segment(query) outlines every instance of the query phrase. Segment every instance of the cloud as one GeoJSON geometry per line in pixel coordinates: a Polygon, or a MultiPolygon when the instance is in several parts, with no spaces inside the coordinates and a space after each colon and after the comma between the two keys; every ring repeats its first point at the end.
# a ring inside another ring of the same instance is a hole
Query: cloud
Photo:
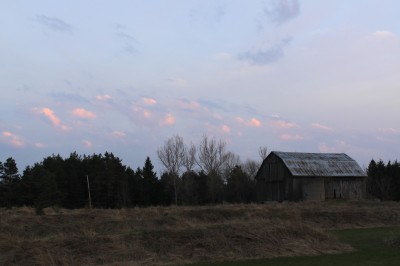
{"type": "Polygon", "coordinates": [[[270,20],[278,26],[296,17],[300,12],[300,4],[298,0],[274,0],[270,6],[265,8],[264,12],[270,20]]]}
{"type": "Polygon", "coordinates": [[[72,30],[73,28],[72,26],[60,19],[55,17],[50,17],[43,15],[39,15],[36,17],[36,21],[50,29],[56,31],[67,32],[72,30]]]}
{"type": "Polygon", "coordinates": [[[297,126],[297,124],[291,122],[287,122],[282,120],[276,120],[278,121],[273,121],[272,124],[276,127],[281,129],[285,129],[296,128],[297,126]]]}
{"type": "Polygon", "coordinates": [[[124,32],[118,32],[117,35],[118,36],[123,39],[127,40],[128,41],[136,41],[136,39],[132,36],[124,32]]]}
{"type": "Polygon", "coordinates": [[[237,117],[235,118],[238,123],[240,123],[240,124],[245,122],[245,120],[241,117],[237,117]]]}
{"type": "Polygon", "coordinates": [[[143,102],[147,105],[153,105],[157,104],[157,101],[155,99],[151,98],[143,98],[143,102]]]}
{"type": "Polygon", "coordinates": [[[106,101],[112,99],[112,97],[110,95],[106,94],[102,95],[97,95],[95,98],[100,101],[106,101]]]}
{"type": "Polygon", "coordinates": [[[372,34],[375,36],[381,38],[388,38],[395,37],[395,34],[390,31],[387,31],[384,30],[380,31],[376,31],[372,34]]]}
{"type": "Polygon", "coordinates": [[[16,135],[8,131],[4,131],[3,133],[2,131],[2,135],[6,142],[13,146],[13,147],[20,148],[24,146],[24,142],[16,135]]]}
{"type": "Polygon", "coordinates": [[[303,137],[297,134],[291,135],[293,134],[282,134],[281,136],[280,134],[280,139],[284,141],[288,141],[301,140],[303,139],[303,137]]]}
{"type": "Polygon", "coordinates": [[[327,131],[331,131],[333,129],[329,127],[318,123],[312,123],[311,125],[313,128],[327,131]]]}
{"type": "Polygon", "coordinates": [[[113,136],[117,138],[122,138],[126,137],[126,133],[121,131],[114,131],[110,134],[113,136]]]}
{"type": "Polygon", "coordinates": [[[282,40],[277,44],[267,50],[249,51],[238,55],[238,59],[240,60],[249,62],[256,65],[266,65],[277,61],[283,57],[284,55],[284,50],[287,45],[291,42],[291,38],[287,38],[282,40]]]}
{"type": "Polygon", "coordinates": [[[80,118],[88,119],[92,119],[96,118],[96,115],[94,113],[84,109],[85,108],[75,108],[72,112],[73,115],[80,118]]]}
{"type": "Polygon", "coordinates": [[[133,107],[133,111],[135,114],[139,114],[142,118],[146,118],[147,119],[151,117],[151,113],[150,111],[143,108],[139,106],[135,106],[133,107]]]}
{"type": "Polygon", "coordinates": [[[48,118],[53,125],[55,127],[59,127],[61,124],[61,120],[55,115],[54,111],[49,108],[45,108],[47,107],[40,109],[39,112],[45,116],[47,118],[48,118]]]}
{"type": "Polygon", "coordinates": [[[330,146],[324,142],[321,143],[320,142],[318,147],[321,152],[329,152],[333,153],[342,152],[347,152],[345,151],[350,150],[354,151],[356,149],[355,147],[350,145],[344,141],[342,140],[335,140],[335,144],[331,146],[330,146]]]}
{"type": "Polygon", "coordinates": [[[333,153],[337,152],[337,149],[335,147],[331,147],[329,146],[325,143],[319,143],[318,147],[320,152],[329,153],[333,153]]]}
{"type": "Polygon", "coordinates": [[[399,140],[400,130],[394,128],[388,127],[390,128],[380,128],[379,127],[378,132],[383,135],[379,136],[375,137],[378,141],[392,143],[397,143],[399,140]]]}
{"type": "Polygon", "coordinates": [[[34,108],[33,111],[38,114],[45,116],[51,123],[55,128],[59,128],[62,130],[67,130],[71,129],[67,126],[62,124],[60,118],[56,116],[53,110],[49,108],[45,107],[43,108],[34,108]]]}
{"type": "Polygon", "coordinates": [[[35,147],[40,149],[45,147],[45,144],[39,142],[34,144],[35,147]]]}
{"type": "Polygon", "coordinates": [[[222,125],[221,127],[221,131],[224,133],[230,133],[231,132],[231,128],[227,125],[222,125]]]}
{"type": "Polygon", "coordinates": [[[379,128],[378,131],[385,134],[399,134],[400,132],[400,130],[398,130],[394,128],[379,128]]]}
{"type": "Polygon", "coordinates": [[[256,118],[252,118],[248,123],[248,126],[260,127],[261,126],[261,122],[257,119],[256,118]]]}
{"type": "Polygon", "coordinates": [[[115,27],[117,31],[116,35],[123,43],[123,50],[128,53],[131,54],[135,54],[138,52],[135,46],[138,41],[131,35],[126,32],[127,27],[124,27],[126,26],[120,24],[116,24],[115,27]]]}
{"type": "Polygon", "coordinates": [[[170,126],[174,125],[176,121],[175,117],[171,114],[167,114],[165,118],[163,118],[165,119],[161,121],[160,125],[163,126],[170,126]]]}
{"type": "Polygon", "coordinates": [[[179,99],[177,104],[179,108],[183,109],[184,110],[188,110],[193,111],[201,108],[201,104],[195,101],[193,101],[186,99],[179,99]]]}
{"type": "Polygon", "coordinates": [[[87,148],[91,148],[93,145],[91,141],[87,140],[83,140],[82,142],[85,148],[86,147],[87,148]]]}
{"type": "Polygon", "coordinates": [[[261,121],[255,118],[252,118],[248,121],[247,122],[244,118],[240,117],[236,117],[235,120],[240,124],[245,125],[251,127],[261,127],[262,125],[261,121]]]}

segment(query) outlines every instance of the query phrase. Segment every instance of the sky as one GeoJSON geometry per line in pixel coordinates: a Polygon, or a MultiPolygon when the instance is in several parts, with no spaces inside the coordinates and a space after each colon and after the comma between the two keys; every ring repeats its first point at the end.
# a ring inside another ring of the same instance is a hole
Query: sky
{"type": "Polygon", "coordinates": [[[148,155],[158,171],[162,170],[156,152],[168,138],[178,134],[188,143],[198,144],[203,135],[223,140],[229,150],[239,155],[242,160],[251,159],[258,160],[258,148],[266,146],[269,151],[346,153],[365,168],[372,159],[399,160],[400,142],[400,0],[384,0],[323,1],[317,0],[151,0],[147,1],[129,0],[94,0],[44,1],[15,0],[0,2],[0,162],[12,157],[16,160],[20,171],[52,154],[68,157],[71,152],[86,154],[113,152],[124,164],[134,168],[143,166],[148,155]]]}

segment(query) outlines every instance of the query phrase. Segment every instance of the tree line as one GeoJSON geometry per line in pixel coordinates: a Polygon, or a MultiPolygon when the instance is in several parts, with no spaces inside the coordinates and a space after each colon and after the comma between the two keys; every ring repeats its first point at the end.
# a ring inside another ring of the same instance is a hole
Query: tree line
{"type": "MultiPolygon", "coordinates": [[[[82,208],[90,205],[96,208],[116,208],[142,206],[172,205],[193,205],[216,204],[224,202],[245,203],[256,201],[256,184],[254,178],[261,161],[248,160],[241,162],[239,156],[227,150],[225,142],[204,136],[197,146],[192,143],[188,145],[184,143],[183,138],[177,135],[168,139],[157,151],[157,156],[164,169],[159,177],[154,170],[153,164],[149,156],[145,159],[143,167],[139,167],[135,170],[128,166],[122,164],[122,160],[109,151],[103,154],[81,155],[74,152],[66,158],[54,154],[31,166],[27,166],[21,175],[14,159],[10,157],[4,163],[0,162],[0,207],[24,206],[33,206],[40,210],[49,206],[57,206],[65,208],[82,208]]],[[[267,154],[267,148],[260,148],[259,153],[263,160],[267,154]]]]}
{"type": "MultiPolygon", "coordinates": [[[[225,202],[236,203],[248,203],[257,201],[256,184],[254,178],[263,160],[267,155],[267,147],[259,147],[260,161],[251,160],[241,161],[239,156],[228,150],[225,142],[204,135],[197,145],[185,143],[181,136],[177,135],[167,139],[157,151],[157,157],[164,169],[159,177],[155,171],[153,164],[149,156],[145,160],[143,166],[134,170],[130,167],[122,164],[122,160],[109,151],[102,154],[80,155],[75,152],[71,153],[68,158],[63,158],[59,155],[52,155],[45,158],[40,162],[28,167],[20,174],[15,160],[11,157],[0,163],[0,207],[24,206],[32,206],[40,210],[49,206],[57,206],[65,208],[82,208],[90,205],[96,208],[107,208],[138,207],[165,205],[194,205],[217,204],[225,202]]],[[[400,200],[400,165],[397,161],[385,163],[381,160],[377,161],[371,160],[367,169],[367,192],[370,197],[385,200],[400,200]]]]}
{"type": "Polygon", "coordinates": [[[367,171],[368,178],[367,179],[367,193],[372,197],[382,200],[389,200],[400,201],[400,164],[397,160],[393,162],[389,161],[385,164],[382,160],[376,161],[372,159],[368,166],[367,171]]]}

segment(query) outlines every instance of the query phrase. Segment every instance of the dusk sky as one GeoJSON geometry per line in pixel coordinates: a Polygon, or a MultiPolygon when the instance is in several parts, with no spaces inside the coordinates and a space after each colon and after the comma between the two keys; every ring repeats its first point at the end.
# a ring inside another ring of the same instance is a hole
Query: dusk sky
{"type": "Polygon", "coordinates": [[[1,1],[0,52],[0,161],[13,156],[20,170],[52,154],[59,154],[64,157],[75,151],[81,154],[112,152],[133,168],[143,166],[146,156],[150,156],[158,172],[162,169],[155,152],[170,137],[178,133],[188,143],[198,144],[203,134],[226,141],[228,150],[240,155],[241,159],[258,159],[258,147],[267,146],[269,151],[308,152],[345,152],[365,168],[371,159],[395,160],[400,158],[400,0],[342,0],[332,1],[310,0],[196,0],[103,1],[97,0],[41,1],[1,1]]]}

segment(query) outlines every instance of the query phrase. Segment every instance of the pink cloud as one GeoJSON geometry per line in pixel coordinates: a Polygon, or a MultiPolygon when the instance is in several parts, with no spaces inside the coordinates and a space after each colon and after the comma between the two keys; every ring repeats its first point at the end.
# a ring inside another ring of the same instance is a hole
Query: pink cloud
{"type": "Polygon", "coordinates": [[[303,137],[297,134],[292,135],[290,134],[282,134],[281,136],[280,134],[280,139],[286,141],[302,140],[303,138],[303,137]]]}
{"type": "Polygon", "coordinates": [[[231,132],[231,128],[227,125],[222,125],[221,127],[221,131],[225,133],[230,133],[231,132]]]}
{"type": "Polygon", "coordinates": [[[2,136],[3,135],[5,137],[11,137],[14,135],[10,132],[7,131],[3,132],[2,136]]]}
{"type": "Polygon", "coordinates": [[[61,120],[55,115],[54,111],[49,108],[45,108],[47,107],[40,109],[40,113],[42,114],[50,120],[53,125],[53,126],[57,127],[61,125],[61,120]]]}
{"type": "Polygon", "coordinates": [[[330,127],[317,123],[313,123],[310,125],[314,128],[327,131],[331,131],[332,129],[330,127]]]}
{"type": "Polygon", "coordinates": [[[43,108],[34,108],[33,111],[34,112],[37,114],[42,115],[48,119],[55,128],[60,128],[60,129],[65,131],[70,129],[68,126],[61,124],[61,122],[60,118],[56,116],[54,111],[52,109],[45,107],[43,108]]]}
{"type": "Polygon", "coordinates": [[[283,121],[284,120],[276,120],[278,121],[273,121],[272,124],[277,127],[283,129],[288,129],[297,127],[297,125],[295,123],[283,121]]]}
{"type": "Polygon", "coordinates": [[[136,114],[138,114],[144,118],[148,119],[152,116],[151,112],[139,106],[135,106],[134,105],[133,110],[136,114]]]}
{"type": "Polygon", "coordinates": [[[2,134],[3,137],[5,138],[6,142],[13,146],[17,148],[20,148],[24,146],[24,142],[16,135],[10,132],[6,131],[5,130],[2,134]]]}
{"type": "Polygon", "coordinates": [[[143,110],[143,117],[146,118],[150,118],[151,116],[151,112],[147,110],[143,110]]]}
{"type": "Polygon", "coordinates": [[[248,126],[260,127],[261,126],[261,122],[257,119],[256,118],[252,118],[248,123],[248,126]]]}
{"type": "Polygon", "coordinates": [[[94,113],[84,109],[85,108],[75,108],[72,112],[73,115],[80,118],[88,119],[92,119],[96,118],[96,115],[94,113]]]}
{"type": "Polygon", "coordinates": [[[176,121],[175,117],[171,114],[167,114],[163,121],[160,122],[161,126],[170,126],[174,125],[176,121]]]}
{"type": "Polygon", "coordinates": [[[246,122],[244,118],[240,117],[236,117],[235,119],[239,124],[243,124],[250,127],[261,127],[262,124],[261,121],[255,118],[253,118],[246,122]]]}
{"type": "Polygon", "coordinates": [[[106,101],[112,99],[112,97],[110,95],[106,94],[104,95],[100,95],[96,96],[96,99],[100,101],[106,101]]]}
{"type": "Polygon", "coordinates": [[[153,105],[157,104],[157,101],[155,99],[151,98],[143,98],[143,102],[147,105],[153,105]]]}

